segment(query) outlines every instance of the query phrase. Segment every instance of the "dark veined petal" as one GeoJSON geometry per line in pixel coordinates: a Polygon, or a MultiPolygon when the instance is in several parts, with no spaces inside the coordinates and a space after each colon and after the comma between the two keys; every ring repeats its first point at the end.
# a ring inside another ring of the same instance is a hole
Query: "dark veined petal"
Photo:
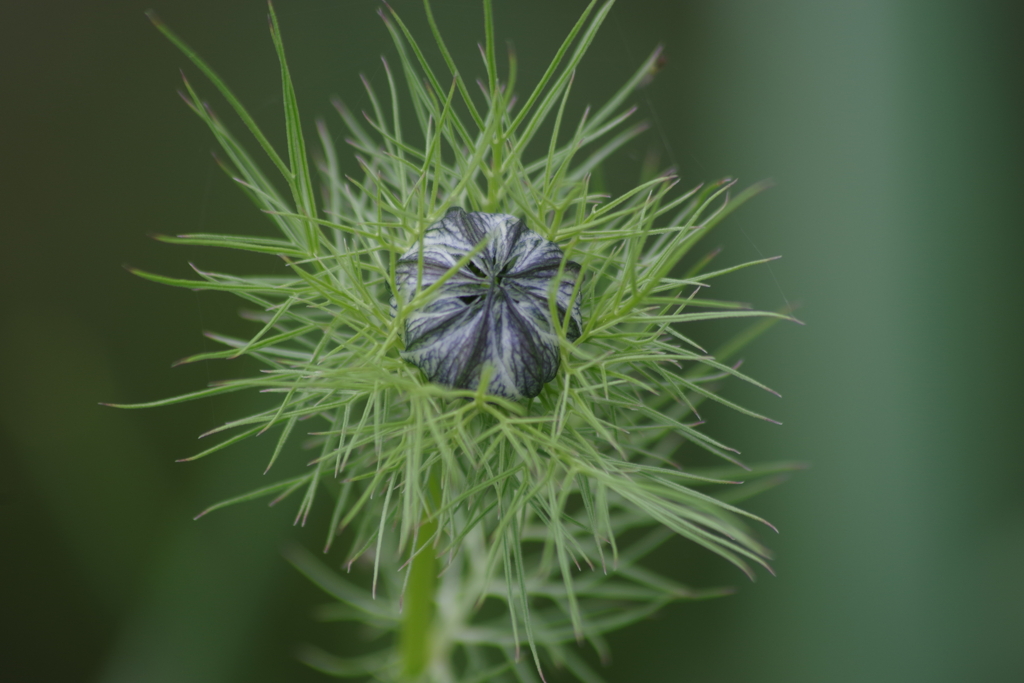
{"type": "Polygon", "coordinates": [[[480,252],[442,284],[429,302],[410,312],[405,319],[403,358],[420,368],[430,380],[453,388],[476,389],[486,366],[490,376],[486,393],[513,399],[534,397],[556,376],[560,360],[557,337],[548,298],[554,280],[562,273],[554,292],[556,311],[561,321],[569,310],[566,338],[573,341],[581,335],[582,324],[580,296],[572,297],[581,266],[566,260],[559,246],[528,229],[523,221],[511,215],[470,212],[452,206],[443,218],[426,231],[421,245],[414,246],[398,260],[396,272],[397,293],[408,303],[420,290],[431,286],[483,241],[480,252]]]}

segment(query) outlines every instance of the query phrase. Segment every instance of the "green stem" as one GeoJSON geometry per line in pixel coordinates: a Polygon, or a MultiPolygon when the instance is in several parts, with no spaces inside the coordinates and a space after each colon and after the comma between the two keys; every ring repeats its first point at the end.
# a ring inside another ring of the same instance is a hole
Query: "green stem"
{"type": "MultiPolygon", "coordinates": [[[[494,139],[492,142],[492,165],[491,174],[488,180],[488,192],[487,203],[485,210],[489,212],[494,212],[498,210],[499,202],[499,196],[502,184],[502,161],[503,141],[500,132],[501,128],[499,124],[499,129],[495,133],[494,139]]],[[[497,98],[499,93],[493,92],[491,98],[497,98]]]]}
{"type": "Polygon", "coordinates": [[[440,499],[440,489],[437,475],[435,471],[429,478],[429,493],[416,543],[417,554],[411,564],[409,577],[403,601],[403,615],[400,631],[400,650],[403,680],[412,681],[419,680],[427,668],[431,658],[431,632],[434,620],[435,604],[434,597],[438,570],[436,557],[432,548],[425,546],[432,544],[438,527],[436,519],[432,519],[432,513],[437,509],[440,499]]]}

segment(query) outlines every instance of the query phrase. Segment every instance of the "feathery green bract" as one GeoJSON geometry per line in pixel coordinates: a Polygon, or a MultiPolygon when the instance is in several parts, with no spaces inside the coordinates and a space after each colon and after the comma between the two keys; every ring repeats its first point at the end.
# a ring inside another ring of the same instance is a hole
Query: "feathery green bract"
{"type": "MultiPolygon", "coordinates": [[[[566,643],[584,638],[604,653],[602,634],[645,616],[669,601],[721,594],[693,591],[641,568],[636,561],[672,533],[689,538],[750,573],[753,565],[766,566],[767,552],[743,523],[759,519],[724,501],[765,487],[791,466],[746,471],[732,449],[701,432],[695,406],[709,399],[761,418],[715,394],[715,380],[730,376],[762,386],[689,339],[688,322],[739,317],[789,318],[705,297],[709,281],[743,266],[707,271],[708,258],[686,272],[681,264],[699,240],[758,187],[732,196],[732,179],[678,193],[672,175],[658,176],[613,199],[590,191],[590,172],[644,127],[627,127],[629,98],[656,70],[657,50],[610,100],[571,125],[564,116],[575,70],[613,4],[591,2],[536,86],[513,104],[514,54],[507,83],[498,78],[489,0],[485,0],[484,95],[475,97],[454,64],[425,1],[433,36],[449,71],[437,74],[397,13],[382,14],[401,61],[397,72],[385,63],[388,92],[381,97],[366,83],[371,107],[364,119],[337,105],[363,173],[357,179],[341,175],[329,126],[318,121],[319,163],[311,165],[276,17],[271,6],[272,34],[282,68],[287,155],[278,153],[218,76],[162,23],[153,22],[211,81],[258,142],[259,160],[235,137],[186,81],[185,103],[207,124],[224,152],[223,167],[279,229],[279,238],[208,234],[182,235],[165,241],[277,255],[288,263],[289,276],[245,277],[197,270],[198,280],[181,280],[136,271],[144,278],[176,286],[233,292],[260,310],[263,324],[249,340],[215,336],[227,349],[185,360],[250,356],[267,367],[263,373],[146,407],[249,388],[278,395],[275,407],[222,425],[226,439],[191,460],[270,429],[279,434],[267,467],[290,455],[288,441],[313,436],[316,444],[308,472],[213,506],[209,510],[262,496],[299,498],[296,521],[304,521],[315,503],[334,506],[325,547],[345,528],[355,528],[349,561],[370,552],[377,601],[299,552],[292,561],[342,603],[328,613],[394,629],[412,548],[435,553],[444,566],[431,674],[441,680],[528,680],[534,675],[517,660],[520,644],[528,644],[538,665],[541,651],[585,680],[596,679],[566,643]],[[404,316],[431,297],[429,289],[391,309],[396,260],[453,204],[471,210],[515,214],[582,266],[583,333],[571,343],[560,320],[561,367],[537,399],[522,403],[432,384],[399,356],[404,316]],[[683,471],[671,459],[685,441],[729,462],[718,472],[683,471]],[[474,608],[489,598],[505,601],[512,619],[476,624],[474,608]],[[624,533],[654,523],[655,530],[627,547],[619,546],[624,533]],[[453,647],[466,648],[466,672],[447,670],[453,647]],[[411,105],[418,128],[402,129],[402,109],[411,105]],[[431,472],[439,484],[440,501],[429,502],[431,472]],[[265,174],[265,156],[288,190],[265,174]],[[426,545],[416,535],[427,526],[438,530],[426,545]],[[537,147],[547,149],[538,159],[523,156],[537,147]]],[[[398,677],[394,656],[386,651],[363,660],[340,662],[323,653],[309,653],[310,664],[339,675],[398,677]]]]}

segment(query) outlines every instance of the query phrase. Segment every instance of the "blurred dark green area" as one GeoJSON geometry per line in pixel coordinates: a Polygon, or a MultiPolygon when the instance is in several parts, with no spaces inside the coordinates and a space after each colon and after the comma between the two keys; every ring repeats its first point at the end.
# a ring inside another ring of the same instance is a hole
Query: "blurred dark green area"
{"type": "MultiPolygon", "coordinates": [[[[677,606],[614,637],[611,681],[1024,681],[1024,460],[1020,443],[1024,180],[1024,7],[1020,3],[887,0],[841,3],[804,0],[699,2],[622,0],[575,80],[576,112],[608,95],[659,42],[669,62],[636,101],[653,128],[603,171],[610,187],[625,187],[649,153],[677,169],[685,185],[730,174],[747,183],[771,177],[778,185],[732,216],[706,246],[723,246],[727,263],[783,253],[783,260],[724,281],[717,293],[774,308],[793,301],[807,326],[779,326],[747,352],[745,369],[784,394],[782,400],[734,387],[732,396],[785,422],[781,428],[710,410],[711,433],[739,447],[750,462],[797,458],[813,466],[749,505],[776,524],[777,574],[751,583],[722,563],[679,543],[654,558],[660,569],[692,583],[738,585],[737,596],[677,606]]],[[[263,438],[196,464],[173,462],[198,450],[196,435],[246,409],[245,399],[202,402],[154,411],[118,412],[97,402],[153,400],[255,370],[241,361],[169,368],[175,359],[212,347],[201,331],[248,332],[234,299],[161,287],[130,276],[121,264],[185,276],[189,266],[251,270],[279,267],[268,260],[158,244],[148,233],[263,231],[269,226],[211,161],[212,139],[176,96],[180,67],[225,116],[211,88],[142,16],[150,6],[212,64],[280,141],[279,78],[262,0],[8,3],[0,31],[3,292],[0,493],[2,565],[0,676],[6,681],[321,681],[291,658],[301,641],[358,652],[361,634],[312,622],[308,611],[323,598],[279,556],[286,541],[319,548],[326,520],[315,516],[306,530],[291,527],[292,503],[269,510],[257,503],[190,520],[205,505],[258,484],[272,445],[263,438]]],[[[304,116],[325,116],[341,140],[341,127],[328,102],[334,94],[360,110],[359,72],[383,86],[379,55],[395,56],[372,0],[282,0],[277,6],[304,116]]],[[[536,79],[585,3],[580,0],[495,0],[499,39],[515,41],[524,86],[536,79]]],[[[439,21],[464,71],[476,75],[482,19],[476,0],[438,1],[439,21]]],[[[429,39],[418,1],[392,2],[419,36],[429,39]]]]}

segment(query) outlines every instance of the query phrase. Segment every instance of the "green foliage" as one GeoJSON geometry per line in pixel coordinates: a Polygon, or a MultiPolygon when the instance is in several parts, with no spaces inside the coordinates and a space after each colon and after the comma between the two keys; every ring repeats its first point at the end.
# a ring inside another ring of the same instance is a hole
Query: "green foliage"
{"type": "Polygon", "coordinates": [[[732,352],[768,326],[760,323],[717,354],[709,353],[688,337],[687,322],[729,318],[788,319],[787,313],[760,312],[703,296],[711,280],[753,263],[708,271],[709,257],[681,266],[699,240],[759,187],[732,195],[732,179],[677,193],[673,175],[660,175],[613,199],[591,191],[591,171],[645,127],[626,124],[634,110],[624,105],[656,69],[656,50],[610,100],[571,126],[564,116],[575,70],[613,4],[592,1],[522,104],[514,104],[515,54],[509,54],[508,80],[500,80],[489,0],[485,0],[484,85],[476,98],[454,63],[425,1],[429,24],[449,73],[436,74],[398,14],[382,15],[400,56],[400,71],[387,67],[388,96],[381,98],[366,84],[371,109],[362,121],[339,103],[338,111],[362,170],[360,178],[343,177],[326,122],[316,123],[321,150],[311,163],[273,6],[270,24],[282,71],[287,154],[281,157],[225,84],[190,48],[154,17],[154,23],[209,79],[239,117],[288,190],[283,192],[186,79],[184,100],[209,127],[225,154],[221,165],[279,230],[278,238],[208,234],[161,238],[170,243],[224,247],[283,258],[289,275],[257,277],[197,271],[198,279],[183,280],[137,271],[143,278],[180,287],[233,292],[255,307],[262,326],[248,339],[214,336],[226,349],[191,357],[187,361],[250,356],[266,367],[259,376],[224,382],[186,396],[131,407],[149,407],[239,390],[259,390],[280,398],[274,406],[211,430],[225,439],[187,460],[198,459],[273,428],[279,433],[267,470],[300,435],[313,439],[314,455],[306,473],[214,505],[205,512],[258,497],[298,498],[297,523],[325,496],[333,510],[324,551],[344,529],[353,529],[347,564],[362,556],[373,557],[373,589],[364,591],[297,549],[290,561],[340,602],[324,610],[324,619],[354,619],[386,631],[398,630],[406,582],[422,553],[437,559],[442,568],[436,614],[418,609],[420,624],[405,625],[431,654],[421,673],[399,665],[397,647],[353,662],[308,650],[307,662],[334,675],[437,680],[534,680],[535,673],[518,658],[520,645],[528,646],[539,671],[542,654],[586,681],[597,680],[568,643],[585,639],[604,654],[603,634],[646,616],[670,601],[718,596],[722,590],[695,591],[642,568],[637,562],[674,532],[717,553],[749,574],[769,556],[744,523],[761,520],[730,503],[775,482],[791,465],[748,469],[735,451],[698,430],[700,402],[711,400],[765,420],[715,393],[718,381],[729,376],[765,388],[729,363],[732,352]],[[403,318],[431,299],[433,287],[391,309],[396,262],[450,206],[516,215],[582,265],[583,333],[570,343],[560,322],[561,363],[558,375],[536,399],[522,403],[432,384],[401,358],[403,318]],[[672,458],[686,441],[727,462],[714,470],[681,469],[672,458]],[[506,604],[503,618],[479,620],[476,609],[490,599],[506,604]],[[402,128],[402,107],[411,106],[418,126],[411,134],[402,128]]]}

